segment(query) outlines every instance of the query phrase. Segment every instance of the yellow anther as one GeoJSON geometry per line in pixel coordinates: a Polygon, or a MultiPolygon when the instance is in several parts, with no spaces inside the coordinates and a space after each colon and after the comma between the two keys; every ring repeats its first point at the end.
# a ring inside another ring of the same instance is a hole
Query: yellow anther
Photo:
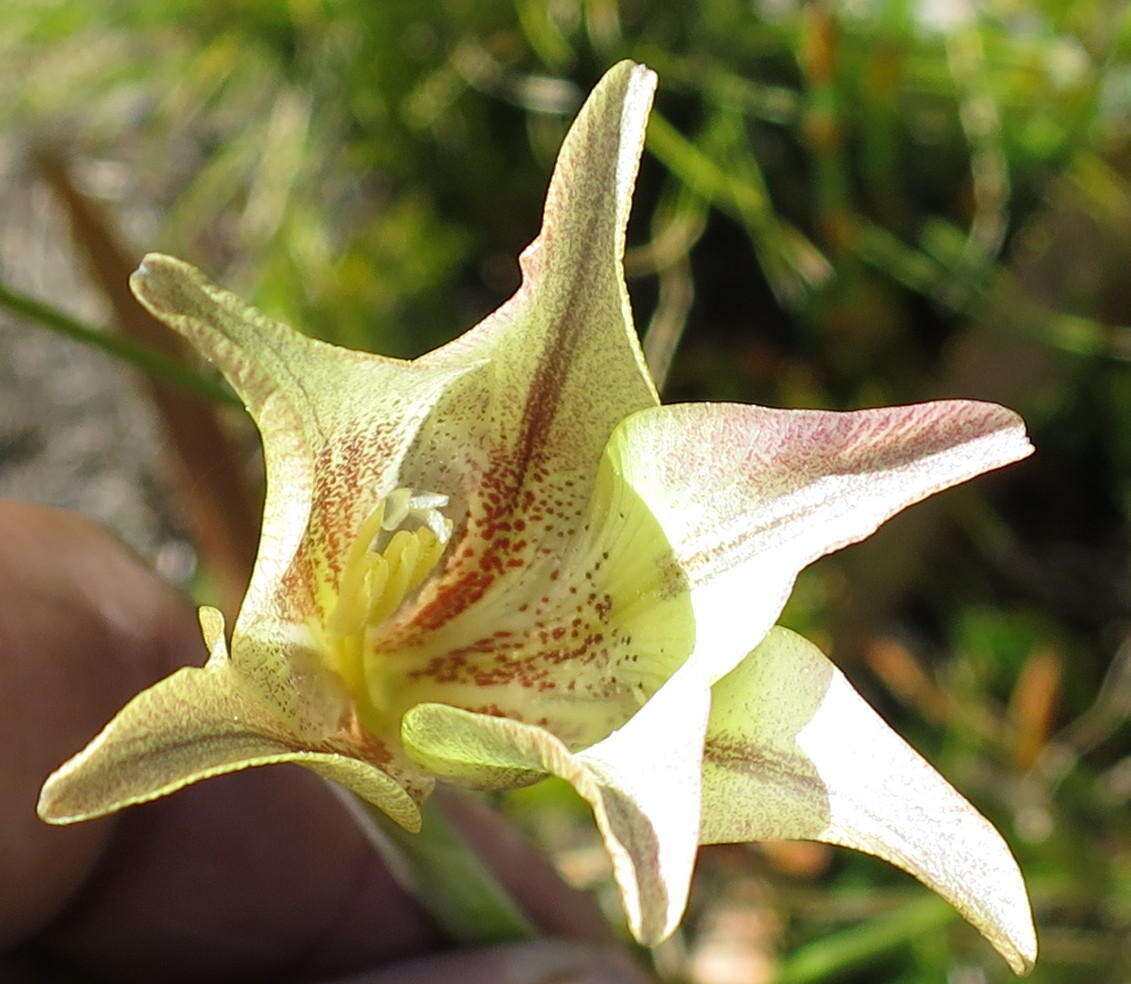
{"type": "Polygon", "coordinates": [[[366,598],[371,599],[382,595],[385,590],[389,575],[389,562],[383,554],[371,554],[366,557],[368,568],[366,583],[366,598]]]}
{"type": "Polygon", "coordinates": [[[411,550],[412,546],[416,541],[414,534],[405,530],[397,530],[384,550],[383,554],[391,567],[399,566],[402,553],[407,550],[411,550]]]}
{"type": "Polygon", "coordinates": [[[446,544],[438,539],[433,531],[427,527],[422,527],[416,534],[419,546],[419,554],[407,586],[407,591],[411,592],[421,585],[435,565],[443,551],[446,544]]]}
{"type": "Polygon", "coordinates": [[[344,560],[338,587],[338,600],[328,624],[329,631],[338,636],[350,636],[363,630],[367,612],[369,595],[365,590],[364,582],[368,569],[366,558],[373,540],[381,530],[386,512],[386,504],[383,499],[374,509],[362,524],[354,541],[351,545],[344,560]]]}
{"type": "Polygon", "coordinates": [[[384,498],[363,521],[343,560],[333,608],[327,622],[327,663],[338,672],[352,691],[364,686],[363,657],[368,629],[378,626],[395,613],[409,594],[421,586],[442,556],[452,530],[452,523],[439,511],[448,501],[446,496],[428,492],[415,494],[409,488],[399,488],[384,498]],[[410,528],[399,528],[407,522],[410,528]]]}
{"type": "Polygon", "coordinates": [[[384,552],[388,573],[381,593],[371,593],[367,619],[370,625],[378,625],[395,611],[407,593],[407,585],[419,552],[419,545],[415,534],[401,530],[396,533],[384,552]]]}

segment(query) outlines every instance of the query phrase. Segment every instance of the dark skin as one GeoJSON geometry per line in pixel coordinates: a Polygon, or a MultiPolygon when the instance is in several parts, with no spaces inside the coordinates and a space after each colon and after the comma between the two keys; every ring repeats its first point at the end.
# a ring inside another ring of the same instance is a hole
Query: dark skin
{"type": "Polygon", "coordinates": [[[205,656],[192,606],[107,532],[74,514],[0,500],[0,981],[342,981],[387,984],[457,981],[461,984],[520,984],[643,980],[624,953],[613,947],[607,926],[588,898],[564,886],[543,857],[481,804],[467,797],[449,797],[445,808],[548,938],[537,943],[454,951],[416,903],[401,890],[326,787],[313,775],[293,765],[255,769],[197,784],[171,797],[103,819],[67,827],[48,827],[33,812],[39,788],[50,771],[83,746],[129,697],[181,665],[201,665],[205,656]]]}

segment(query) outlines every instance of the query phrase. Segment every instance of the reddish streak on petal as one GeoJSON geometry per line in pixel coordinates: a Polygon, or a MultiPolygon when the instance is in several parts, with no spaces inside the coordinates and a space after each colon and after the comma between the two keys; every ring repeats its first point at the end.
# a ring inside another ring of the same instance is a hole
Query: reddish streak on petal
{"type": "MultiPolygon", "coordinates": [[[[540,544],[525,538],[512,539],[511,532],[526,530],[528,524],[545,518],[579,514],[584,505],[570,489],[575,484],[569,480],[565,489],[554,489],[549,480],[548,467],[555,449],[550,448],[548,438],[580,344],[579,331],[588,323],[583,306],[592,286],[579,277],[570,283],[568,296],[557,302],[562,312],[560,323],[548,331],[549,343],[542,353],[527,393],[514,445],[494,453],[471,504],[465,537],[481,546],[474,568],[470,562],[476,558],[460,551],[440,579],[435,592],[397,633],[396,646],[418,645],[421,635],[439,628],[481,599],[502,573],[528,566],[540,544]]],[[[543,232],[542,251],[552,247],[552,234],[543,232]]],[[[536,294],[536,284],[522,287],[522,293],[529,297],[536,294]]],[[[546,533],[553,532],[557,524],[546,523],[546,533]]]]}
{"type": "Polygon", "coordinates": [[[378,491],[374,486],[381,461],[391,450],[371,433],[341,437],[321,447],[314,459],[311,513],[302,542],[281,580],[278,599],[281,616],[298,622],[320,613],[318,603],[320,582],[335,586],[340,575],[342,562],[351,545],[361,521],[376,504],[378,491]]]}

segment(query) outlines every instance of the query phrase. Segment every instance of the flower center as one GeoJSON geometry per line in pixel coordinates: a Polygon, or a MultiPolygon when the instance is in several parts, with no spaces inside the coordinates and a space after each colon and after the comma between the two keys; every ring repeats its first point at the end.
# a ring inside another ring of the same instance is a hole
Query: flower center
{"type": "Polygon", "coordinates": [[[328,662],[357,697],[363,697],[367,691],[363,664],[365,638],[369,630],[378,627],[397,611],[407,596],[422,584],[437,564],[449,541],[453,523],[439,511],[449,502],[446,495],[398,488],[379,502],[362,524],[343,562],[335,603],[325,625],[325,637],[328,662]]]}

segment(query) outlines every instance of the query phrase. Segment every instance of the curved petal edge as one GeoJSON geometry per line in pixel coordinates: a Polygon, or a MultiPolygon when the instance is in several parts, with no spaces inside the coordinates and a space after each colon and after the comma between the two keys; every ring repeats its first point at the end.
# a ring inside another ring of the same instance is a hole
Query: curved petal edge
{"type": "Polygon", "coordinates": [[[992,825],[877,715],[826,657],[807,640],[779,626],[736,669],[714,685],[704,760],[702,843],[776,839],[809,839],[851,847],[880,857],[909,872],[949,902],[990,941],[1019,975],[1032,970],[1038,947],[1024,881],[1008,847],[992,825]]]}
{"type": "Polygon", "coordinates": [[[573,753],[546,729],[506,718],[484,715],[441,704],[418,704],[403,718],[402,737],[410,756],[432,773],[475,788],[511,788],[552,774],[568,781],[590,805],[610,856],[631,932],[644,945],[658,944],[674,930],[684,911],[697,842],[702,731],[707,717],[707,690],[685,695],[678,713],[685,730],[660,708],[582,752],[573,753]]]}

